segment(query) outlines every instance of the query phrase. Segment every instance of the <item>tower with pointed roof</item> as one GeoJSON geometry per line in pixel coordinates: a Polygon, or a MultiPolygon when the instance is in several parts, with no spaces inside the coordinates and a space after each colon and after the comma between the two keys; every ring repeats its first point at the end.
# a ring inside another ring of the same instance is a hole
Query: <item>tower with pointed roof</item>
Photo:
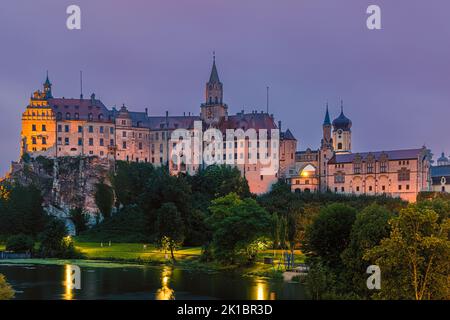
{"type": "Polygon", "coordinates": [[[220,81],[218,73],[215,58],[215,54],[213,57],[213,63],[209,80],[206,84],[205,93],[205,102],[201,106],[201,117],[208,125],[212,125],[216,124],[223,118],[227,118],[227,105],[223,103],[223,85],[220,81]]]}
{"type": "Polygon", "coordinates": [[[48,99],[49,99],[53,98],[52,93],[52,85],[49,79],[48,73],[47,71],[46,79],[43,85],[45,97],[48,99]]]}
{"type": "Polygon", "coordinates": [[[341,112],[339,116],[335,119],[334,119],[332,123],[333,127],[333,145],[334,151],[338,154],[347,153],[351,153],[351,133],[352,121],[344,115],[343,106],[343,102],[341,99],[341,112]]]}
{"type": "Polygon", "coordinates": [[[326,105],[326,111],[324,119],[322,126],[323,130],[323,136],[321,141],[321,145],[319,153],[319,161],[318,165],[320,184],[320,191],[323,192],[327,191],[327,184],[328,166],[327,166],[329,159],[331,159],[333,155],[333,148],[332,129],[332,125],[330,119],[329,111],[328,106],[328,102],[326,105]]]}

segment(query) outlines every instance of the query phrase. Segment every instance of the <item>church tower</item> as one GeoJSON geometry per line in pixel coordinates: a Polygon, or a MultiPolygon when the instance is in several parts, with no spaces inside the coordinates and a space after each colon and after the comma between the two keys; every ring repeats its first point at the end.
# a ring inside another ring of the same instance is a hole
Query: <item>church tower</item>
{"type": "Polygon", "coordinates": [[[48,99],[52,99],[53,98],[52,93],[52,85],[49,79],[48,72],[47,73],[46,79],[43,85],[45,97],[48,99]]]}
{"type": "Polygon", "coordinates": [[[331,136],[332,132],[332,125],[330,119],[328,107],[328,102],[326,106],[326,111],[324,121],[322,126],[323,130],[323,137],[321,141],[321,146],[319,152],[319,167],[320,189],[321,192],[326,192],[328,187],[327,179],[328,173],[328,161],[332,158],[333,154],[333,140],[331,136]]]}
{"type": "Polygon", "coordinates": [[[227,105],[223,103],[223,85],[220,81],[216,65],[215,56],[213,58],[213,64],[209,80],[206,84],[205,93],[205,102],[201,106],[201,119],[209,125],[215,125],[223,118],[228,118],[227,109],[228,109],[227,105]]]}
{"type": "Polygon", "coordinates": [[[341,112],[338,118],[333,121],[333,145],[334,151],[338,154],[347,153],[351,153],[351,130],[352,124],[351,120],[347,118],[344,114],[343,109],[343,102],[341,99],[341,112]]]}

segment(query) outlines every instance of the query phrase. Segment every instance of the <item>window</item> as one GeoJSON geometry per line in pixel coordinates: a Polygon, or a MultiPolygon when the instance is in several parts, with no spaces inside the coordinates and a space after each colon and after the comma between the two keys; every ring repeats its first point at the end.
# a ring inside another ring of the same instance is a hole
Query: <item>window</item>
{"type": "Polygon", "coordinates": [[[100,146],[104,146],[104,139],[102,138],[100,138],[99,142],[100,146]]]}
{"type": "Polygon", "coordinates": [[[44,137],[42,137],[42,144],[45,145],[46,145],[46,138],[44,137]]]}
{"type": "Polygon", "coordinates": [[[78,126],[78,133],[82,133],[83,131],[83,127],[82,126],[78,126]]]}
{"type": "Polygon", "coordinates": [[[38,131],[36,129],[36,125],[34,124],[32,124],[32,131],[38,131]]]}
{"type": "Polygon", "coordinates": [[[113,134],[114,132],[114,128],[112,127],[110,127],[110,134],[113,134]]]}
{"type": "Polygon", "coordinates": [[[63,113],[59,112],[57,114],[57,120],[62,120],[62,114],[63,113]]]}
{"type": "Polygon", "coordinates": [[[139,142],[138,146],[139,150],[142,150],[143,148],[142,142],[139,142]]]}
{"type": "Polygon", "coordinates": [[[127,132],[125,131],[122,132],[122,137],[126,138],[125,137],[127,136],[127,132]]]}
{"type": "Polygon", "coordinates": [[[264,176],[262,175],[260,175],[260,180],[263,181],[264,180],[264,176]]]}
{"type": "Polygon", "coordinates": [[[90,113],[88,115],[88,120],[91,121],[93,120],[93,115],[94,114],[90,113]]]}
{"type": "Polygon", "coordinates": [[[62,125],[58,125],[58,132],[62,132],[62,125]]]}
{"type": "Polygon", "coordinates": [[[358,185],[356,188],[357,193],[358,192],[360,191],[360,187],[358,185]]]}
{"type": "Polygon", "coordinates": [[[341,187],[341,192],[345,192],[345,191],[344,187],[341,187]]]}
{"type": "Polygon", "coordinates": [[[66,133],[69,132],[69,125],[65,125],[65,131],[66,133]]]}
{"type": "Polygon", "coordinates": [[[342,143],[338,143],[338,145],[337,149],[340,150],[342,149],[342,143]]]}
{"type": "Polygon", "coordinates": [[[367,162],[367,173],[373,173],[373,162],[369,162],[368,164],[367,162]]]}
{"type": "Polygon", "coordinates": [[[112,139],[110,139],[110,146],[114,146],[114,140],[112,139]]]}
{"type": "Polygon", "coordinates": [[[398,185],[398,190],[402,190],[402,186],[400,185],[398,185]]]}
{"type": "Polygon", "coordinates": [[[126,124],[126,120],[122,120],[121,123],[121,124],[125,126],[126,124]]]}
{"type": "Polygon", "coordinates": [[[32,144],[35,145],[36,143],[36,137],[32,137],[32,144]]]}
{"type": "Polygon", "coordinates": [[[89,146],[93,146],[94,144],[93,138],[89,138],[89,146]]]}
{"type": "Polygon", "coordinates": [[[104,127],[102,126],[100,126],[99,131],[100,129],[100,133],[104,133],[104,127]]]}
{"type": "Polygon", "coordinates": [[[373,189],[373,187],[371,186],[369,186],[369,191],[372,191],[373,189]]]}
{"type": "Polygon", "coordinates": [[[98,116],[98,120],[101,121],[103,121],[103,117],[104,119],[103,114],[99,114],[98,116]]]}
{"type": "Polygon", "coordinates": [[[78,146],[82,146],[83,144],[83,139],[82,138],[78,138],[78,146]]]}
{"type": "Polygon", "coordinates": [[[126,141],[123,141],[122,146],[123,149],[126,149],[127,147],[126,141]]]}
{"type": "Polygon", "coordinates": [[[387,163],[386,161],[382,161],[380,164],[380,172],[382,173],[386,173],[387,171],[387,163]]]}
{"type": "Polygon", "coordinates": [[[68,111],[66,114],[66,120],[71,120],[71,115],[68,111]]]}
{"type": "Polygon", "coordinates": [[[94,126],[89,126],[89,133],[93,133],[94,132],[93,127],[94,126]]]}
{"type": "Polygon", "coordinates": [[[406,185],[406,190],[409,190],[410,188],[409,184],[406,185]]]}
{"type": "Polygon", "coordinates": [[[341,172],[339,172],[335,174],[335,183],[344,183],[345,181],[345,175],[341,172]]]}
{"type": "Polygon", "coordinates": [[[361,164],[359,163],[354,163],[354,174],[360,174],[361,168],[361,164]]]}
{"type": "Polygon", "coordinates": [[[74,115],[74,119],[77,120],[79,119],[79,113],[75,113],[74,115]]]}
{"type": "Polygon", "coordinates": [[[69,138],[67,137],[63,140],[65,141],[65,145],[69,145],[70,143],[69,138]]]}
{"type": "Polygon", "coordinates": [[[46,125],[44,124],[42,124],[42,131],[46,131],[46,125]]]}
{"type": "Polygon", "coordinates": [[[410,179],[410,170],[405,169],[407,168],[402,168],[402,169],[398,171],[398,181],[409,181],[410,179]]]}
{"type": "Polygon", "coordinates": [[[386,188],[383,184],[382,189],[382,191],[385,191],[386,188]]]}

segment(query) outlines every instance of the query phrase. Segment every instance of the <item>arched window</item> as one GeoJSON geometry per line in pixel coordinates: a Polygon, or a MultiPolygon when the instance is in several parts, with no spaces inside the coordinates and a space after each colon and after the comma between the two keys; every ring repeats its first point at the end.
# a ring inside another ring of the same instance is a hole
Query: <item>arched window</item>
{"type": "Polygon", "coordinates": [[[88,120],[91,121],[93,120],[93,115],[94,114],[90,113],[88,115],[88,120]]]}
{"type": "Polygon", "coordinates": [[[101,121],[103,120],[103,114],[99,114],[98,116],[98,120],[101,121]]]}
{"type": "Polygon", "coordinates": [[[342,149],[342,143],[338,143],[338,149],[342,149]]]}
{"type": "Polygon", "coordinates": [[[74,115],[74,119],[78,120],[79,118],[79,113],[75,113],[74,115]]]}
{"type": "Polygon", "coordinates": [[[68,111],[66,114],[66,120],[70,120],[71,119],[71,115],[68,111]]]}

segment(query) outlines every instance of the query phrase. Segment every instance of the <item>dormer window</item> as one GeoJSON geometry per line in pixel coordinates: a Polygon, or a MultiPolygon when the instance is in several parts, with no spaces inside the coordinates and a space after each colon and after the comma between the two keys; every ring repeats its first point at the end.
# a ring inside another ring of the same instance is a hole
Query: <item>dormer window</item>
{"type": "Polygon", "coordinates": [[[103,114],[99,114],[98,116],[98,120],[101,121],[103,121],[103,114]]]}
{"type": "Polygon", "coordinates": [[[71,115],[68,111],[66,114],[66,120],[71,120],[71,115]]]}
{"type": "Polygon", "coordinates": [[[91,121],[93,120],[93,115],[94,114],[90,113],[88,115],[88,120],[91,121]]]}

